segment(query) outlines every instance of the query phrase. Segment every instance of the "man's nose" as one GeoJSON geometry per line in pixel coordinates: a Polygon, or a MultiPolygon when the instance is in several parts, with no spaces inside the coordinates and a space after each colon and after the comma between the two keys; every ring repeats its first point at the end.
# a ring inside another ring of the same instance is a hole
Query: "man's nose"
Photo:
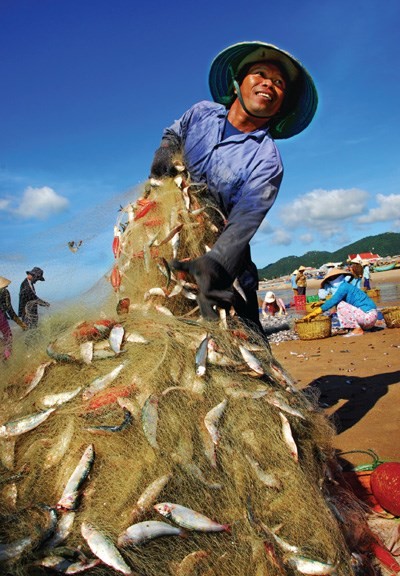
{"type": "Polygon", "coordinates": [[[271,87],[273,86],[273,82],[271,78],[263,78],[263,84],[271,87]]]}

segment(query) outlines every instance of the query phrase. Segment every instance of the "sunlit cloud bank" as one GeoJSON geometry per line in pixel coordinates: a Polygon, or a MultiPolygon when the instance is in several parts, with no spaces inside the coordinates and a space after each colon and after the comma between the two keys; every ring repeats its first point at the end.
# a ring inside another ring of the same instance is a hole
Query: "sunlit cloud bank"
{"type": "Polygon", "coordinates": [[[366,214],[359,217],[357,221],[362,224],[367,224],[371,223],[393,221],[398,229],[400,226],[400,194],[391,194],[386,196],[382,194],[378,194],[376,198],[378,205],[378,207],[370,209],[366,214]]]}
{"type": "Polygon", "coordinates": [[[0,199],[0,210],[10,212],[17,216],[28,219],[34,219],[45,220],[54,215],[65,211],[69,208],[69,203],[68,199],[56,193],[52,188],[47,186],[36,188],[28,186],[25,190],[21,198],[15,207],[10,199],[0,199]]]}

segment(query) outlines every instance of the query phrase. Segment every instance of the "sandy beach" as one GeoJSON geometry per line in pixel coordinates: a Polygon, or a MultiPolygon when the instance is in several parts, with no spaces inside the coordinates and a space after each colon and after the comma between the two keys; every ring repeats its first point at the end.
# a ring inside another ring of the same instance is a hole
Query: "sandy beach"
{"type": "MultiPolygon", "coordinates": [[[[400,445],[399,441],[400,417],[400,328],[386,328],[381,330],[365,333],[362,337],[345,338],[339,335],[317,340],[295,340],[271,345],[274,354],[296,381],[299,388],[318,396],[320,405],[332,419],[336,427],[335,447],[342,451],[373,449],[381,459],[400,461],[400,445]]],[[[384,283],[396,283],[400,281],[400,269],[372,274],[371,286],[377,288],[384,283]]],[[[370,458],[364,454],[346,456],[349,460],[357,464],[370,462],[370,458]]],[[[307,293],[316,293],[320,281],[313,280],[308,283],[307,293]]],[[[384,304],[393,306],[400,305],[398,301],[384,304]]]]}

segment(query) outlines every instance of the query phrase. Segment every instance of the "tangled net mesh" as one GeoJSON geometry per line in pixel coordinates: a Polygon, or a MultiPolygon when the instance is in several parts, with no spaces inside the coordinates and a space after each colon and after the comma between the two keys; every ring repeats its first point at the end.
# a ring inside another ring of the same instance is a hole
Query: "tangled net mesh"
{"type": "Polygon", "coordinates": [[[85,572],[95,575],[118,573],[152,575],[253,576],[306,573],[352,575],[351,539],[356,540],[350,519],[362,519],[362,512],[346,491],[336,489],[335,477],[337,466],[332,445],[333,430],[321,411],[295,387],[291,378],[276,360],[262,336],[246,327],[235,314],[221,315],[221,322],[206,322],[199,317],[192,279],[172,273],[167,263],[173,258],[195,258],[211,247],[223,225],[223,218],[202,188],[167,179],[158,186],[147,187],[140,198],[120,209],[114,232],[115,265],[109,273],[109,292],[90,310],[76,305],[49,319],[26,360],[12,364],[1,384],[3,401],[0,432],[1,454],[1,500],[0,559],[1,573],[17,575],[85,572]],[[120,540],[128,527],[138,522],[162,521],[176,528],[178,517],[164,518],[153,506],[165,502],[178,504],[197,512],[218,523],[218,531],[205,531],[187,524],[181,533],[155,538],[144,543],[120,540]],[[86,524],[105,537],[97,549],[81,528],[86,524]],[[297,563],[304,557],[306,568],[297,563]]]}

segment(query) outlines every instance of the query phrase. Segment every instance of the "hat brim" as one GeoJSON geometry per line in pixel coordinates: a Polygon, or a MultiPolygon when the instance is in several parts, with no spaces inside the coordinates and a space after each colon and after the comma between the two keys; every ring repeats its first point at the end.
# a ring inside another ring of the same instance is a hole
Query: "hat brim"
{"type": "Polygon", "coordinates": [[[321,282],[320,287],[323,288],[324,284],[329,280],[336,277],[341,275],[350,276],[354,277],[354,273],[352,271],[343,269],[332,269],[325,277],[321,282]]]}
{"type": "Polygon", "coordinates": [[[26,275],[27,274],[31,275],[37,279],[35,280],[41,281],[45,281],[45,280],[42,273],[39,277],[38,274],[36,272],[32,271],[26,271],[26,275]]]}
{"type": "Polygon", "coordinates": [[[242,66],[253,61],[251,56],[254,55],[255,61],[266,60],[275,61],[281,64],[290,80],[296,81],[297,98],[293,99],[290,107],[286,111],[283,117],[279,115],[276,120],[271,119],[269,123],[271,136],[275,139],[285,139],[293,136],[301,132],[309,125],[317,109],[318,97],[316,88],[310,75],[301,63],[288,53],[270,44],[256,41],[237,43],[220,52],[212,62],[209,75],[209,87],[214,101],[229,106],[235,98],[233,84],[233,78],[242,66]]]}

